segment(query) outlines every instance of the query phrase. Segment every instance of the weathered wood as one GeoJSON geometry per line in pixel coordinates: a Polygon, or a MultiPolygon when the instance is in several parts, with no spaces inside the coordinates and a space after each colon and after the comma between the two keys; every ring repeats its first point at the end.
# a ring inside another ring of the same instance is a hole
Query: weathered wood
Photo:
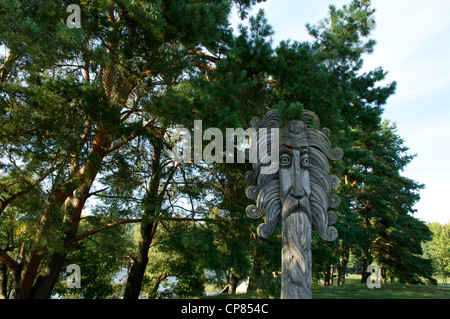
{"type": "Polygon", "coordinates": [[[330,130],[325,128],[321,130],[319,120],[315,114],[305,111],[302,120],[292,120],[281,126],[280,117],[277,110],[271,110],[261,121],[258,117],[251,120],[252,127],[256,129],[257,135],[252,141],[252,148],[268,150],[275,142],[279,152],[278,163],[268,163],[266,153],[258,154],[258,158],[253,166],[254,171],[246,173],[245,178],[248,184],[254,185],[247,190],[247,197],[256,200],[256,205],[250,205],[247,209],[247,214],[252,220],[265,216],[265,223],[258,226],[258,232],[261,237],[268,238],[273,232],[280,217],[282,224],[282,282],[281,297],[285,299],[307,299],[312,298],[311,285],[311,253],[312,237],[311,230],[313,222],[320,237],[328,242],[337,239],[337,230],[332,226],[337,220],[336,214],[327,208],[337,208],[340,204],[340,198],[331,193],[332,189],[338,187],[338,180],[335,176],[329,175],[329,166],[328,159],[339,160],[343,155],[343,151],[339,148],[332,148],[329,139],[330,130]],[[274,140],[265,133],[268,127],[279,129],[278,140],[274,140]],[[307,120],[312,120],[316,123],[319,129],[307,124],[307,120]],[[269,165],[277,165],[276,169],[266,173],[269,165]],[[260,135],[260,129],[264,129],[264,134],[260,135]]]}

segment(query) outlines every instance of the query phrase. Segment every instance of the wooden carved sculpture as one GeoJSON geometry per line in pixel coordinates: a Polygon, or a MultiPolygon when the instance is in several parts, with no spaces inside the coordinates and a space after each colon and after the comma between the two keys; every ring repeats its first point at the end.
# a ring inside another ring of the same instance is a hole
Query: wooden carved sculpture
{"type": "Polygon", "coordinates": [[[282,276],[281,299],[307,299],[312,298],[311,285],[311,227],[312,222],[320,237],[327,241],[334,241],[338,234],[335,228],[331,227],[337,220],[337,214],[328,209],[340,206],[340,198],[330,191],[338,186],[339,182],[337,177],[329,174],[329,166],[328,159],[336,161],[342,158],[344,152],[339,148],[332,148],[329,140],[330,130],[325,128],[320,130],[320,121],[314,113],[307,111],[303,112],[303,121],[297,120],[292,120],[280,127],[280,117],[277,110],[272,110],[261,120],[257,117],[252,119],[251,126],[255,129],[257,138],[252,140],[252,148],[267,143],[267,149],[271,149],[273,143],[277,143],[279,154],[278,163],[269,163],[266,152],[252,152],[259,157],[252,162],[254,171],[246,173],[245,178],[248,185],[255,185],[247,189],[247,196],[256,201],[256,205],[250,205],[247,209],[247,215],[254,220],[264,216],[266,222],[258,226],[258,234],[264,238],[268,238],[273,232],[279,219],[281,218],[282,228],[282,276]],[[268,128],[279,128],[278,140],[269,134],[260,134],[268,128]],[[263,168],[269,165],[278,165],[278,170],[273,171],[269,174],[263,173],[263,168]],[[316,122],[317,129],[307,122],[316,122]]]}

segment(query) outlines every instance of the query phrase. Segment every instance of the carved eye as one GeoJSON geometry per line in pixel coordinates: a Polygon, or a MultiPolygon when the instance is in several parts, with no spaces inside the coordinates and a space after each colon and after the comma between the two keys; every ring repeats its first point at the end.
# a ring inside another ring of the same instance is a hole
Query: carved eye
{"type": "Polygon", "coordinates": [[[309,166],[309,156],[307,154],[303,154],[301,159],[301,163],[302,167],[308,168],[309,166]]]}
{"type": "Polygon", "coordinates": [[[285,154],[284,154],[280,156],[280,166],[281,166],[285,167],[290,165],[291,161],[291,159],[289,155],[285,154]]]}

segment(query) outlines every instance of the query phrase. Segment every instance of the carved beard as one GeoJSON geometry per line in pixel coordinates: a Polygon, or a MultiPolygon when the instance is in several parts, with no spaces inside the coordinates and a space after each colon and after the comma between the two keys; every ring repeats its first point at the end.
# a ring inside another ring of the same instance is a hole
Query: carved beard
{"type": "Polygon", "coordinates": [[[311,190],[309,171],[309,150],[307,146],[290,148],[284,145],[281,149],[279,177],[280,187],[280,199],[282,203],[282,232],[283,236],[282,261],[283,268],[282,287],[282,299],[308,299],[312,298],[311,291],[311,208],[310,202],[311,190]]]}
{"type": "Polygon", "coordinates": [[[290,195],[289,195],[283,200],[282,201],[283,204],[282,209],[282,217],[285,218],[292,213],[297,212],[302,212],[306,213],[309,218],[311,218],[311,207],[309,201],[309,199],[305,196],[300,199],[298,199],[290,195]]]}
{"type": "MultiPolygon", "coordinates": [[[[259,160],[253,165],[254,171],[245,173],[245,180],[250,185],[256,185],[247,188],[247,196],[251,199],[256,201],[256,205],[249,205],[246,211],[249,218],[256,219],[264,217],[265,221],[258,226],[258,234],[263,238],[268,238],[274,231],[280,216],[285,223],[289,217],[308,219],[313,223],[317,232],[321,238],[327,241],[334,241],[337,237],[337,230],[331,226],[337,222],[337,215],[328,208],[336,208],[341,204],[338,196],[330,192],[339,186],[339,179],[330,174],[328,159],[335,161],[342,159],[343,151],[339,148],[332,148],[329,138],[330,132],[327,128],[320,129],[320,123],[316,115],[306,110],[303,115],[306,119],[314,119],[317,124],[317,129],[299,120],[293,120],[281,126],[280,117],[276,109],[268,112],[263,119],[253,118],[251,122],[252,127],[258,131],[263,128],[280,128],[279,141],[280,148],[279,171],[273,174],[262,174],[263,163],[259,160]],[[294,161],[293,156],[297,151],[299,156],[294,161]]],[[[267,149],[272,148],[268,144],[267,149]]]]}

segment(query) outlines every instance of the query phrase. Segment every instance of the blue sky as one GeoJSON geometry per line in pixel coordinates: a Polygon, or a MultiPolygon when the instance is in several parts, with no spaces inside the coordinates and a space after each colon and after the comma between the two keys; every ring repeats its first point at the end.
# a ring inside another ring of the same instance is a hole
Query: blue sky
{"type": "MultiPolygon", "coordinates": [[[[370,37],[377,41],[374,53],[365,57],[364,71],[368,71],[380,66],[389,73],[386,80],[390,82],[397,81],[398,86],[396,94],[390,98],[385,106],[384,118],[397,123],[399,135],[405,139],[405,143],[410,149],[410,153],[418,155],[402,174],[427,186],[421,193],[421,201],[414,206],[417,210],[415,217],[428,222],[439,222],[443,224],[450,222],[450,209],[447,204],[449,193],[450,172],[448,165],[450,157],[450,0],[432,0],[428,1],[418,0],[372,0],[372,7],[376,10],[375,17],[376,25],[370,37]]],[[[307,23],[314,24],[328,15],[328,4],[335,4],[338,8],[352,0],[269,0],[264,3],[257,5],[253,11],[254,15],[261,7],[265,10],[268,21],[275,31],[274,45],[285,39],[301,41],[310,40],[305,27],[307,23]]],[[[238,18],[232,18],[233,26],[239,23],[238,18]]]]}

